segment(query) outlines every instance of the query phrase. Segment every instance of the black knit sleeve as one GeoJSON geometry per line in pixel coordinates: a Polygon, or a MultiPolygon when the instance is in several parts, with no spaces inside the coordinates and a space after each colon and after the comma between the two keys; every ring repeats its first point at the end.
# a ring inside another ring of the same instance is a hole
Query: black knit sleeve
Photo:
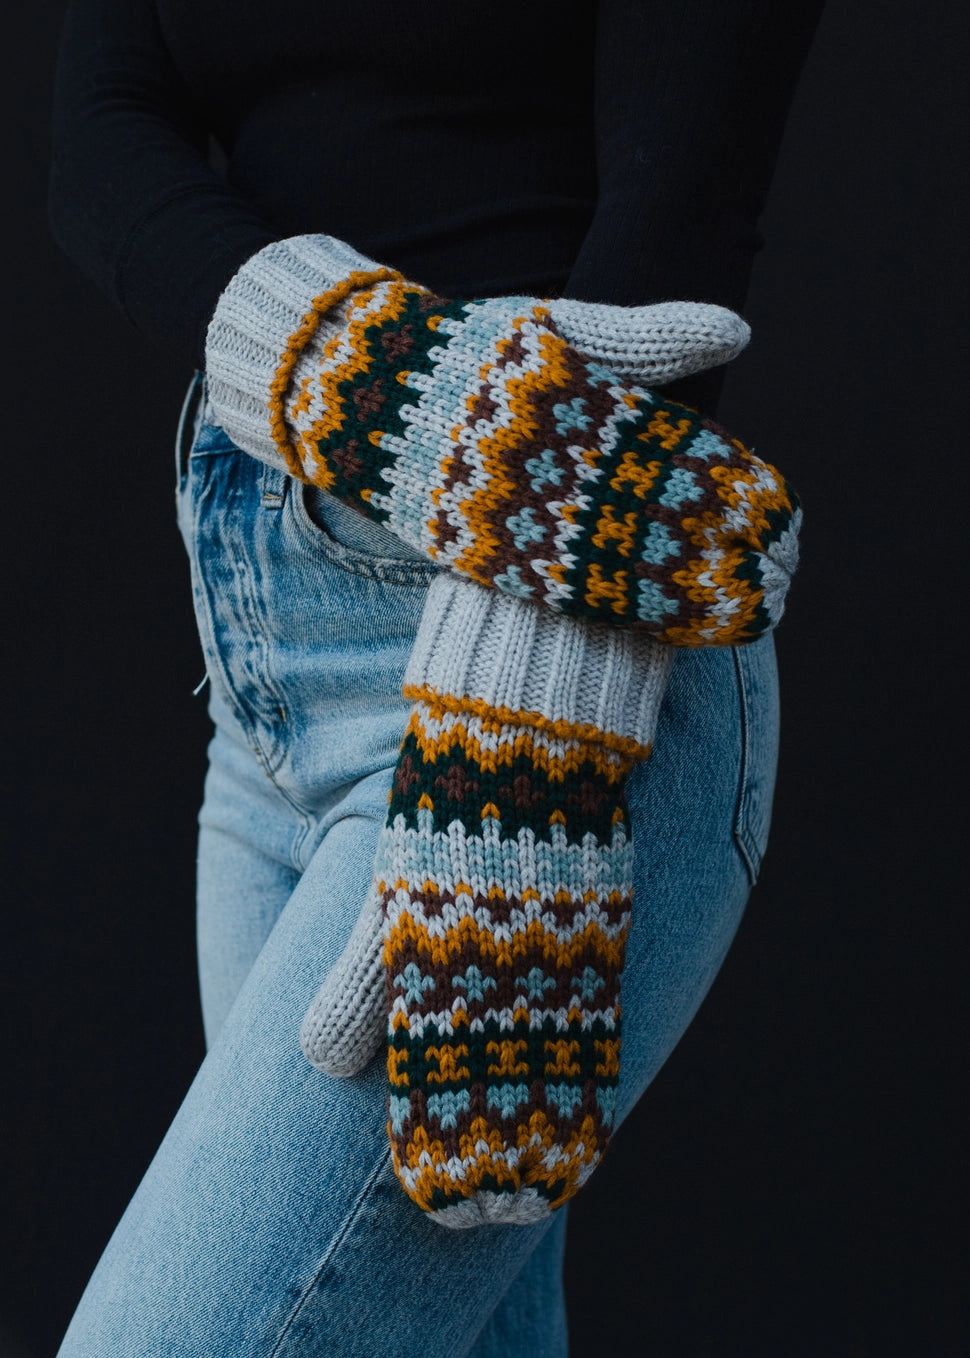
{"type": "Polygon", "coordinates": [[[152,0],[72,0],[62,35],[55,86],[53,158],[49,201],[51,228],[58,243],[148,337],[174,349],[201,367],[205,329],[220,292],[244,260],[274,237],[241,196],[226,186],[206,161],[207,131],[167,51],[152,0]]]}
{"type": "MultiPolygon", "coordinates": [[[[788,107],[825,0],[600,0],[597,19],[595,97],[598,190],[597,210],[564,292],[570,297],[631,305],[666,299],[704,300],[742,309],[755,256],[761,242],[756,225],[771,181],[788,107]]],[[[714,384],[694,384],[694,396],[712,392],[714,384]]]]}

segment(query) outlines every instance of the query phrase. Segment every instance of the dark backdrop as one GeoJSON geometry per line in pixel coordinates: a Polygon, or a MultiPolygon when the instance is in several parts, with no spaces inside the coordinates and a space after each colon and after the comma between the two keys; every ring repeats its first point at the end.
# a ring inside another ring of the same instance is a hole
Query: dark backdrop
{"type": "MultiPolygon", "coordinates": [[[[729,374],[721,418],[789,474],[806,501],[805,562],[778,640],[785,693],[782,763],[771,848],[738,940],[698,1019],[575,1206],[568,1266],[574,1358],[946,1355],[968,1352],[960,1323],[958,1103],[952,1053],[962,914],[955,879],[964,844],[955,798],[963,770],[955,745],[966,685],[957,652],[967,578],[960,479],[965,458],[966,150],[953,135],[967,68],[961,6],[943,0],[862,4],[830,0],[789,121],[748,311],[756,341],[729,374]]],[[[44,213],[48,86],[62,3],[24,5],[5,49],[5,475],[6,749],[3,1082],[8,1259],[2,1271],[6,1353],[50,1358],[90,1269],[203,1054],[193,973],[193,839],[207,734],[185,564],[172,517],[171,442],[187,371],[149,349],[49,243],[44,213]]]]}

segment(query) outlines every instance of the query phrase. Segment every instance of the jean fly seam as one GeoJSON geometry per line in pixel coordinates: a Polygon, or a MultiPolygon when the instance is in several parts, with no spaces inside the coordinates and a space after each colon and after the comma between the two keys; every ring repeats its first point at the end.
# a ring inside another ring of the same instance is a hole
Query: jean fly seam
{"type": "Polygon", "coordinates": [[[192,523],[190,560],[193,588],[197,603],[196,611],[207,674],[210,664],[214,666],[220,678],[230,709],[246,735],[251,747],[262,762],[262,757],[253,727],[245,710],[241,705],[237,694],[224,665],[215,640],[216,632],[211,602],[196,547],[201,506],[211,490],[211,485],[207,483],[192,504],[192,523]],[[203,637],[203,622],[205,633],[203,637]]]}
{"type": "MultiPolygon", "coordinates": [[[[261,720],[257,712],[251,716],[247,705],[235,687],[223,662],[217,639],[218,634],[199,548],[199,523],[203,503],[213,492],[212,480],[208,474],[195,501],[190,547],[193,577],[197,581],[204,608],[205,630],[203,649],[208,664],[209,654],[213,657],[233,714],[245,733],[252,749],[267,775],[285,798],[285,794],[273,777],[285,760],[286,746],[281,734],[274,731],[268,720],[261,720]],[[270,737],[269,747],[265,751],[259,740],[262,730],[270,737]]],[[[281,718],[284,728],[288,721],[286,705],[277,685],[269,680],[269,645],[258,604],[252,564],[244,551],[234,550],[227,555],[237,580],[239,597],[250,637],[258,649],[261,659],[261,672],[263,688],[272,705],[274,717],[281,718]]],[[[219,451],[224,455],[232,455],[234,459],[244,459],[250,456],[233,447],[219,451]]],[[[304,815],[304,808],[294,807],[300,814],[304,815]]],[[[192,459],[202,466],[198,456],[192,459]]]]}
{"type": "Polygon", "coordinates": [[[358,1195],[346,1217],[342,1226],[336,1234],[314,1274],[303,1290],[283,1326],[269,1358],[279,1358],[286,1337],[334,1256],[347,1238],[373,1186],[386,1169],[390,1161],[391,1152],[388,1146],[358,1195]]]}
{"type": "MultiPolygon", "coordinates": [[[[284,729],[288,720],[285,701],[270,673],[270,648],[266,635],[265,618],[258,604],[259,592],[255,586],[252,565],[242,553],[233,563],[238,575],[240,595],[251,639],[255,644],[260,655],[261,667],[260,675],[263,689],[270,700],[274,715],[281,719],[284,729]]],[[[282,731],[277,733],[266,722],[262,723],[273,742],[267,752],[261,753],[261,759],[269,775],[273,777],[285,760],[286,748],[282,731]]]]}
{"type": "MultiPolygon", "coordinates": [[[[208,672],[210,663],[218,673],[226,702],[247,739],[251,749],[277,793],[298,813],[304,823],[301,833],[301,841],[309,830],[307,809],[297,805],[279,784],[274,776],[283,760],[283,753],[273,762],[281,744],[277,736],[268,755],[263,751],[258,738],[259,732],[237,692],[223,661],[216,639],[217,634],[210,596],[197,547],[199,536],[198,527],[202,504],[212,492],[211,483],[207,480],[198,496],[194,497],[190,558],[193,586],[197,599],[197,619],[205,664],[208,672]]],[[[285,711],[281,698],[275,695],[281,714],[285,711]]]]}

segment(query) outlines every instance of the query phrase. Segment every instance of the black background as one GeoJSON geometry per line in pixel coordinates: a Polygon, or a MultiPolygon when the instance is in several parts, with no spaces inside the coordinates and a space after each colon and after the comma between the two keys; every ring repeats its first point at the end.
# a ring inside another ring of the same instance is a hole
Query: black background
{"type": "MultiPolygon", "coordinates": [[[[736,944],[700,1015],[573,1208],[568,1272],[573,1358],[946,1355],[970,1352],[961,1243],[966,1232],[955,1052],[966,896],[955,885],[965,852],[962,793],[966,568],[967,148],[955,135],[968,57],[963,6],[943,0],[862,4],[830,0],[791,114],[747,312],[756,340],[730,373],[719,418],[787,472],[805,501],[804,563],[778,641],[783,682],[783,752],[771,848],[736,944]]],[[[194,818],[203,777],[207,726],[185,565],[172,514],[172,436],[188,372],[142,342],[51,245],[44,212],[50,72],[63,4],[23,6],[6,45],[4,465],[5,780],[3,1100],[6,1239],[2,1358],[50,1358],[100,1250],[168,1124],[203,1052],[193,969],[194,818]]]]}

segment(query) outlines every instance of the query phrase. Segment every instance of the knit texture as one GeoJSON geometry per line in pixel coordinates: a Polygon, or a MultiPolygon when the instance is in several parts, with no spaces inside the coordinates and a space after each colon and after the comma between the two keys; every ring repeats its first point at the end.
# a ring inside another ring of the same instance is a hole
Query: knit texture
{"type": "MultiPolygon", "coordinates": [[[[271,385],[282,359],[307,312],[310,301],[322,291],[335,290],[344,279],[397,276],[337,239],[321,235],[305,235],[270,244],[239,270],[221,296],[207,333],[206,372],[208,397],[223,426],[239,447],[280,469],[288,469],[271,432],[268,410],[271,385]]],[[[344,318],[337,312],[326,319],[315,312],[314,333],[317,345],[338,334],[344,318]]]]}
{"type": "Polygon", "coordinates": [[[300,1043],[306,1057],[316,1068],[334,1077],[347,1077],[360,1073],[380,1049],[386,1027],[384,1008],[383,923],[382,900],[372,882],[350,937],[337,962],[325,979],[304,1017],[300,1032],[300,1043]]]}
{"type": "MultiPolygon", "coordinates": [[[[583,356],[562,334],[549,306],[527,297],[451,302],[381,270],[352,274],[319,295],[284,344],[271,378],[264,362],[248,368],[243,387],[253,413],[258,389],[270,405],[260,435],[242,446],[265,453],[266,428],[288,470],[354,506],[442,565],[490,586],[563,613],[638,630],[675,645],[735,644],[753,640],[778,621],[797,556],[798,502],[780,474],[711,422],[643,387],[624,384],[603,362],[583,356]]],[[[227,288],[210,333],[210,364],[219,375],[227,373],[237,330],[251,337],[260,327],[245,298],[264,274],[260,255],[227,288]]],[[[236,388],[227,380],[213,387],[215,409],[235,439],[236,388]]],[[[623,331],[615,342],[602,338],[602,351],[618,355],[623,331]]],[[[264,291],[276,288],[276,265],[264,291]]]]}
{"type": "MultiPolygon", "coordinates": [[[[526,711],[549,723],[560,722],[601,732],[621,733],[643,749],[651,745],[673,654],[641,635],[562,618],[445,572],[431,582],[405,679],[407,692],[431,691],[462,696],[493,712],[526,711]]],[[[349,940],[307,1012],[300,1032],[301,1046],[313,1065],[332,1076],[345,1077],[361,1071],[380,1050],[386,1030],[382,949],[382,901],[373,883],[349,940]]]]}
{"type": "Polygon", "coordinates": [[[376,873],[385,916],[384,957],[388,1007],[389,1132],[396,1171],[409,1197],[450,1225],[473,1225],[482,1220],[537,1220],[576,1192],[600,1159],[612,1124],[619,1063],[619,981],[632,901],[632,847],[622,785],[637,752],[606,749],[577,728],[534,726],[524,713],[499,713],[428,690],[417,702],[407,729],[376,873]]]}
{"type": "Polygon", "coordinates": [[[388,1129],[396,1172],[409,1196],[445,1226],[536,1221],[576,1192],[601,1158],[612,1125],[620,1047],[619,984],[632,898],[632,849],[622,783],[634,762],[648,755],[673,654],[644,637],[565,619],[444,574],[434,580],[404,686],[413,706],[394,778],[388,816],[376,854],[374,884],[351,940],[303,1022],[302,1042],[309,1058],[333,1075],[361,1069],[386,1033],[389,1084],[388,1129]],[[383,969],[383,996],[376,982],[378,958],[383,969]]]}
{"type": "Polygon", "coordinates": [[[749,343],[750,329],[740,316],[716,304],[671,302],[631,307],[592,303],[560,297],[545,303],[552,321],[564,338],[587,358],[605,364],[617,377],[630,382],[661,385],[730,361],[749,343]]]}

